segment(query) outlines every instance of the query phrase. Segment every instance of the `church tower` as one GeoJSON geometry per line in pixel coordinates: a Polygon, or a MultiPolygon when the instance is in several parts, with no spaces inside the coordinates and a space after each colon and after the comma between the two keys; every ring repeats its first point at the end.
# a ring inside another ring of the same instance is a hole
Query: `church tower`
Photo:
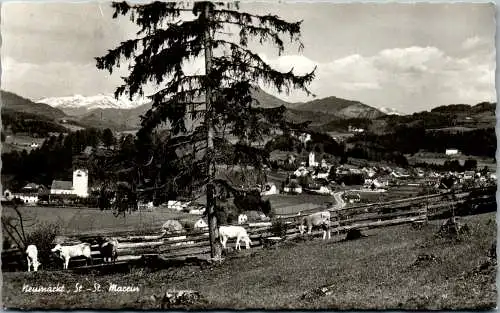
{"type": "Polygon", "coordinates": [[[86,169],[79,168],[75,168],[73,172],[73,192],[79,197],[88,197],[88,170],[86,169]]]}

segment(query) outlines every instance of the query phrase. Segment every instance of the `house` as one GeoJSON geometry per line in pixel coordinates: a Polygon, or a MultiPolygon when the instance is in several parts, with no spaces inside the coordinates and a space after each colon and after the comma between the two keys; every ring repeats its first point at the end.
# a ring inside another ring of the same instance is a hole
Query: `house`
{"type": "Polygon", "coordinates": [[[350,125],[348,127],[348,131],[351,132],[360,133],[364,132],[364,129],[363,128],[359,128],[353,127],[350,125]]]}
{"type": "Polygon", "coordinates": [[[280,165],[290,164],[294,164],[296,160],[296,156],[294,154],[283,152],[284,151],[275,150],[270,153],[270,160],[276,162],[280,165]]]}
{"type": "Polygon", "coordinates": [[[284,187],[284,191],[285,193],[294,194],[301,194],[302,192],[303,191],[301,186],[299,185],[295,186],[292,185],[284,187]]]}
{"type": "Polygon", "coordinates": [[[348,193],[344,192],[344,193],[342,196],[343,200],[349,203],[357,203],[361,201],[361,197],[359,193],[348,193]]]}
{"type": "Polygon", "coordinates": [[[91,146],[86,146],[84,150],[82,152],[84,155],[89,156],[94,152],[94,148],[91,146]]]}
{"type": "Polygon", "coordinates": [[[308,163],[309,167],[317,167],[319,165],[318,162],[315,161],[315,154],[314,152],[310,152],[309,154],[308,163]]]}
{"type": "Polygon", "coordinates": [[[328,162],[324,159],[321,160],[321,165],[319,165],[323,168],[329,168],[329,166],[328,162]]]}
{"type": "Polygon", "coordinates": [[[465,171],[463,177],[463,179],[469,180],[470,179],[474,179],[475,175],[475,172],[473,171],[465,171]]]}
{"type": "Polygon", "coordinates": [[[311,141],[311,135],[307,133],[302,133],[299,137],[300,142],[305,145],[308,141],[311,141]]]}
{"type": "Polygon", "coordinates": [[[453,149],[454,148],[450,149],[446,149],[445,151],[445,154],[449,156],[454,155],[458,155],[460,153],[458,149],[453,149]]]}
{"type": "Polygon", "coordinates": [[[13,196],[12,192],[8,189],[5,189],[3,193],[3,198],[5,199],[2,199],[8,201],[12,200],[13,196]]]}
{"type": "Polygon", "coordinates": [[[271,183],[266,183],[264,187],[264,189],[261,193],[261,197],[262,196],[270,195],[279,194],[279,190],[277,188],[275,184],[271,183]]]}
{"type": "Polygon", "coordinates": [[[38,193],[21,192],[19,193],[15,193],[13,194],[14,198],[20,199],[24,204],[29,205],[33,205],[37,204],[38,200],[38,193]]]}
{"type": "Polygon", "coordinates": [[[309,172],[305,167],[299,167],[294,173],[294,175],[297,177],[306,176],[310,173],[309,172]]]}
{"type": "Polygon", "coordinates": [[[21,190],[24,192],[37,192],[38,190],[39,185],[38,185],[34,183],[28,183],[28,184],[24,186],[21,190]]]}

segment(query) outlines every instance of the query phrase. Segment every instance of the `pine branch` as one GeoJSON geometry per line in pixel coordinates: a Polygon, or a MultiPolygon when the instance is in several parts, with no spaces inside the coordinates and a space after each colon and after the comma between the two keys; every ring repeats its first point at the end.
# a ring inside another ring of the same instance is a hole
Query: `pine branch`
{"type": "Polygon", "coordinates": [[[279,92],[283,91],[284,86],[288,94],[291,87],[302,90],[308,95],[313,95],[305,85],[311,82],[315,77],[316,66],[311,72],[301,75],[297,75],[293,74],[293,67],[288,73],[283,73],[274,69],[261,59],[259,55],[234,43],[220,39],[213,42],[217,44],[229,46],[232,52],[232,57],[231,59],[219,57],[220,58],[214,58],[214,60],[220,68],[224,67],[226,70],[231,69],[235,72],[242,73],[248,73],[254,81],[261,81],[269,85],[273,85],[279,92]],[[243,62],[241,61],[245,56],[250,61],[243,62]],[[250,68],[254,69],[253,73],[249,73],[250,68]]]}

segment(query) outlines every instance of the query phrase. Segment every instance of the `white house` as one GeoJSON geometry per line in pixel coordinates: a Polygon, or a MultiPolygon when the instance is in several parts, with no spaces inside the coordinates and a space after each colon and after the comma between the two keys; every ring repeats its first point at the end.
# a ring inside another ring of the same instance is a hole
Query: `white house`
{"type": "Polygon", "coordinates": [[[446,149],[445,152],[446,155],[457,155],[459,153],[458,149],[446,149]]]}
{"type": "Polygon", "coordinates": [[[306,176],[310,173],[309,172],[305,167],[299,167],[294,173],[294,175],[297,177],[306,176]]]}
{"type": "Polygon", "coordinates": [[[34,193],[17,193],[19,194],[14,194],[15,199],[16,198],[19,198],[24,204],[31,205],[35,205],[38,201],[38,194],[34,193]]]}
{"type": "Polygon", "coordinates": [[[270,195],[279,194],[279,190],[277,188],[275,184],[271,183],[266,183],[264,189],[265,187],[264,191],[261,192],[261,196],[270,195]]]}
{"type": "Polygon", "coordinates": [[[191,202],[185,202],[174,200],[168,200],[167,203],[167,208],[170,209],[178,211],[181,211],[188,207],[191,202]]]}
{"type": "Polygon", "coordinates": [[[284,192],[287,193],[292,193],[301,194],[303,191],[301,186],[291,187],[287,187],[289,186],[285,187],[284,188],[284,192]]]}
{"type": "Polygon", "coordinates": [[[302,133],[299,137],[299,139],[304,145],[309,141],[311,141],[311,135],[307,133],[302,133]]]}
{"type": "Polygon", "coordinates": [[[310,152],[309,155],[308,163],[310,167],[315,167],[319,165],[318,162],[315,161],[315,154],[314,152],[310,152]]]}
{"type": "Polygon", "coordinates": [[[3,195],[4,199],[5,199],[9,201],[13,198],[13,194],[9,189],[5,189],[3,193],[3,195]]]}

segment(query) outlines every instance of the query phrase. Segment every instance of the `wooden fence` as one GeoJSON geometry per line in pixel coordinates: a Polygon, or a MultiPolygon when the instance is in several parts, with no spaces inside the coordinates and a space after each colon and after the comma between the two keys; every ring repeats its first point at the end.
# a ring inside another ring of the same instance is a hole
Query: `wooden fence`
{"type": "MultiPolygon", "coordinates": [[[[485,188],[456,193],[451,192],[391,201],[383,203],[376,203],[351,207],[338,208],[334,206],[327,208],[332,214],[332,235],[336,232],[342,233],[352,229],[368,229],[389,226],[426,220],[438,211],[449,210],[459,204],[477,199],[481,202],[490,201],[495,201],[496,187],[485,188]]],[[[137,235],[130,231],[126,231],[100,234],[103,236],[113,236],[119,241],[117,263],[128,262],[139,259],[144,256],[157,255],[165,259],[170,259],[194,256],[207,256],[210,252],[209,236],[207,230],[185,232],[183,231],[166,235],[155,233],[137,235]]],[[[252,241],[251,248],[262,247],[268,238],[276,236],[271,222],[242,224],[246,228],[252,241]]],[[[280,221],[284,228],[286,238],[292,238],[298,235],[297,221],[305,215],[325,209],[326,208],[314,208],[301,211],[300,214],[282,215],[275,219],[280,221]]],[[[76,236],[67,236],[72,240],[91,243],[92,254],[95,264],[103,263],[97,244],[92,244],[98,237],[94,234],[81,234],[76,236]]],[[[12,263],[19,263],[20,258],[24,259],[22,254],[19,250],[11,249],[2,252],[2,267],[8,269],[12,263]]],[[[69,267],[76,267],[82,265],[85,260],[81,259],[72,259],[69,267]]],[[[234,248],[234,240],[227,245],[234,248]]],[[[312,234],[319,235],[321,231],[312,234]]]]}

